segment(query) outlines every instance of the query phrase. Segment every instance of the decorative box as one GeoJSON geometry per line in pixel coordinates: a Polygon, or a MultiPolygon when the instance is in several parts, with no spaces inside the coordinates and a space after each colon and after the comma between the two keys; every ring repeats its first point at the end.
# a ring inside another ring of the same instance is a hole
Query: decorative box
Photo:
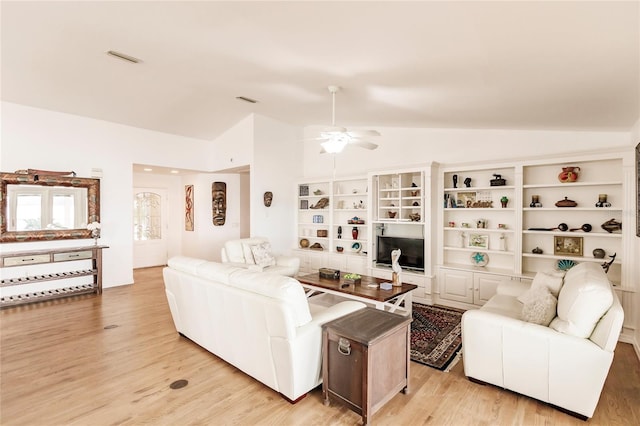
{"type": "Polygon", "coordinates": [[[506,184],[506,180],[502,178],[500,174],[496,174],[492,175],[496,178],[490,180],[490,186],[505,186],[506,184]]]}
{"type": "Polygon", "coordinates": [[[328,235],[328,231],[326,230],[317,230],[317,237],[327,237],[328,235]]]}
{"type": "Polygon", "coordinates": [[[357,285],[361,284],[361,278],[353,279],[349,279],[345,278],[344,281],[345,284],[352,285],[357,285]]]}
{"type": "Polygon", "coordinates": [[[319,270],[319,274],[320,278],[339,280],[340,278],[340,271],[335,269],[327,268],[320,268],[319,270]]]}

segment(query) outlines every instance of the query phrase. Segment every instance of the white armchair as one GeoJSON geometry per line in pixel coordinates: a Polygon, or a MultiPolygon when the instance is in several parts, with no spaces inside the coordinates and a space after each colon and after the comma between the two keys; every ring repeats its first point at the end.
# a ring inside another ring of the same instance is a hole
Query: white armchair
{"type": "Polygon", "coordinates": [[[300,259],[296,257],[282,256],[274,255],[271,251],[271,246],[268,240],[262,237],[254,237],[227,241],[221,251],[221,256],[222,262],[254,271],[261,272],[270,272],[293,277],[298,273],[300,265],[300,259]]]}
{"type": "MultiPolygon", "coordinates": [[[[500,285],[496,294],[480,309],[465,312],[462,318],[462,338],[464,369],[466,376],[474,380],[491,384],[523,394],[565,409],[583,418],[592,417],[614,357],[614,352],[621,330],[624,318],[622,307],[603,270],[598,264],[583,262],[568,271],[559,290],[557,305],[551,304],[549,308],[555,317],[548,326],[523,320],[525,311],[524,306],[530,304],[543,304],[549,297],[525,299],[524,305],[520,300],[528,287],[523,285],[500,285]]],[[[545,285],[545,274],[538,273],[531,287],[536,287],[538,283],[545,285]]]]}

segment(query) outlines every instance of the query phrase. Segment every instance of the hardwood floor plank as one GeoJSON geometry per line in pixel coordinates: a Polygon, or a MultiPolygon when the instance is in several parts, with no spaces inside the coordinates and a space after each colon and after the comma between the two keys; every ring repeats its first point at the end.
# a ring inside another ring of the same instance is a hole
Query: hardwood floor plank
{"type": "MultiPolygon", "coordinates": [[[[351,425],[360,423],[360,416],[336,402],[324,407],[319,387],[295,405],[291,405],[277,393],[178,334],[175,330],[166,301],[160,267],[134,271],[135,285],[105,289],[102,296],[83,296],[0,310],[0,425],[203,425],[233,424],[242,425],[351,425]],[[188,380],[188,386],[172,390],[169,384],[180,379],[188,380]]],[[[372,423],[386,425],[586,425],[582,421],[538,401],[492,386],[473,383],[465,378],[461,361],[448,374],[416,363],[411,363],[411,393],[397,395],[372,417],[372,423]]],[[[588,425],[640,425],[640,364],[631,345],[620,343],[598,407],[588,425]]]]}

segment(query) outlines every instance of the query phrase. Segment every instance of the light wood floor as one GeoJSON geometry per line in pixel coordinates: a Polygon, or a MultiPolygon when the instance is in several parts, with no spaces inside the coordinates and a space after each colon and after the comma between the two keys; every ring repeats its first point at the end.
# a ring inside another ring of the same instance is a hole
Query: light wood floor
{"type": "MultiPolygon", "coordinates": [[[[322,403],[320,390],[316,389],[296,405],[289,404],[275,392],[177,334],[173,325],[164,293],[160,267],[135,271],[135,285],[106,289],[101,297],[90,296],[0,310],[1,349],[0,425],[128,425],[149,424],[156,425],[223,424],[246,425],[352,425],[360,423],[360,416],[336,403],[326,408],[322,403]],[[171,390],[169,385],[180,378],[190,382],[183,389],[171,390]]],[[[461,362],[448,374],[411,362],[411,391],[409,395],[399,394],[373,416],[372,423],[384,425],[543,425],[640,425],[640,364],[630,344],[618,344],[614,362],[594,417],[585,423],[535,400],[493,387],[475,384],[465,378],[461,362]]]]}

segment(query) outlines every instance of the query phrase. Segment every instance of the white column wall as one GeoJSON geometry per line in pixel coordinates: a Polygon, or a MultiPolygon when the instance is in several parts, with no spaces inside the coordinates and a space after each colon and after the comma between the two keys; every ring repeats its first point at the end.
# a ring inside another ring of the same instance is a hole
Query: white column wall
{"type": "Polygon", "coordinates": [[[301,129],[263,116],[255,116],[254,162],[251,171],[251,236],[263,236],[269,239],[276,254],[287,254],[295,242],[295,213],[296,197],[295,182],[302,172],[302,164],[301,160],[303,148],[301,129]],[[265,191],[271,191],[273,195],[273,201],[270,207],[264,206],[263,197],[265,191]]]}

